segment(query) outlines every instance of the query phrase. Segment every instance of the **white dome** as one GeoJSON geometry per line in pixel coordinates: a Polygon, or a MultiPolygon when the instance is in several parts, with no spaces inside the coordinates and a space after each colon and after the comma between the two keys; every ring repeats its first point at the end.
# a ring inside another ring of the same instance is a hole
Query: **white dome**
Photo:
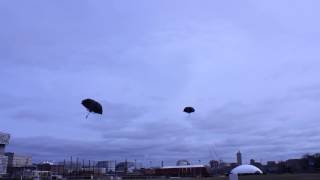
{"type": "Polygon", "coordinates": [[[262,174],[263,172],[258,168],[252,165],[240,165],[235,168],[231,170],[231,174],[262,174]]]}

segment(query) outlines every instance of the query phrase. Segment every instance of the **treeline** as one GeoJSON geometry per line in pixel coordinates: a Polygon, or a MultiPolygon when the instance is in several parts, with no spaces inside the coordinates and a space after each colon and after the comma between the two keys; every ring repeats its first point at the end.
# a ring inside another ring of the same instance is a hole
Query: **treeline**
{"type": "Polygon", "coordinates": [[[260,167],[267,173],[305,173],[320,172],[320,153],[316,153],[314,154],[307,154],[303,155],[300,159],[289,159],[285,161],[281,161],[277,163],[268,162],[266,166],[260,167]]]}

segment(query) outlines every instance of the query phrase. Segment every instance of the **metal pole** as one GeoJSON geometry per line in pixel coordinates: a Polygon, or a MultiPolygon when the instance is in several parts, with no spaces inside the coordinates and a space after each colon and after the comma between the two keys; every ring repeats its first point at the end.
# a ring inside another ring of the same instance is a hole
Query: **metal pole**
{"type": "Polygon", "coordinates": [[[116,159],[115,161],[114,169],[115,179],[117,177],[116,166],[116,159]]]}
{"type": "Polygon", "coordinates": [[[71,171],[73,168],[73,164],[72,155],[71,157],[70,167],[71,171]]]}
{"type": "Polygon", "coordinates": [[[82,173],[84,170],[84,168],[85,164],[84,166],[85,163],[83,159],[82,161],[82,173]]]}
{"type": "Polygon", "coordinates": [[[93,161],[93,175],[95,175],[95,161],[93,161]]]}
{"type": "Polygon", "coordinates": [[[76,169],[77,175],[79,175],[79,171],[78,162],[79,160],[77,156],[76,161],[76,169]]]}
{"type": "Polygon", "coordinates": [[[65,170],[66,160],[64,158],[63,171],[63,176],[65,176],[65,170]]]}
{"type": "Polygon", "coordinates": [[[136,169],[136,159],[134,159],[135,163],[135,171],[136,169]]]}

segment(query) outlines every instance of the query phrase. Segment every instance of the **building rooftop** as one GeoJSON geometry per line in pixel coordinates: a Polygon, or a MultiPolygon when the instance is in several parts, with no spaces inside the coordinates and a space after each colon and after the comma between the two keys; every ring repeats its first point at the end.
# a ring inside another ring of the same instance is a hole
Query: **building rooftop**
{"type": "Polygon", "coordinates": [[[4,145],[9,144],[10,136],[11,135],[6,133],[0,132],[0,144],[6,144],[4,145]]]}
{"type": "Polygon", "coordinates": [[[181,166],[166,166],[162,167],[162,169],[166,169],[179,168],[193,168],[206,167],[203,165],[183,165],[181,166]]]}

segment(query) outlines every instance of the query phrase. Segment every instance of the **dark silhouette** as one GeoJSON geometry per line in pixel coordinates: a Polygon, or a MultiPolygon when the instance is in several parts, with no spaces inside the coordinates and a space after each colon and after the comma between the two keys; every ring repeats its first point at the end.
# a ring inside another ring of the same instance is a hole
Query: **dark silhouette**
{"type": "Polygon", "coordinates": [[[93,112],[98,114],[102,114],[103,112],[103,110],[101,104],[94,100],[90,99],[84,99],[81,104],[89,111],[87,115],[86,114],[86,119],[90,113],[93,112]]]}
{"type": "Polygon", "coordinates": [[[195,112],[195,109],[192,107],[185,107],[183,111],[190,114],[191,113],[195,112]]]}

